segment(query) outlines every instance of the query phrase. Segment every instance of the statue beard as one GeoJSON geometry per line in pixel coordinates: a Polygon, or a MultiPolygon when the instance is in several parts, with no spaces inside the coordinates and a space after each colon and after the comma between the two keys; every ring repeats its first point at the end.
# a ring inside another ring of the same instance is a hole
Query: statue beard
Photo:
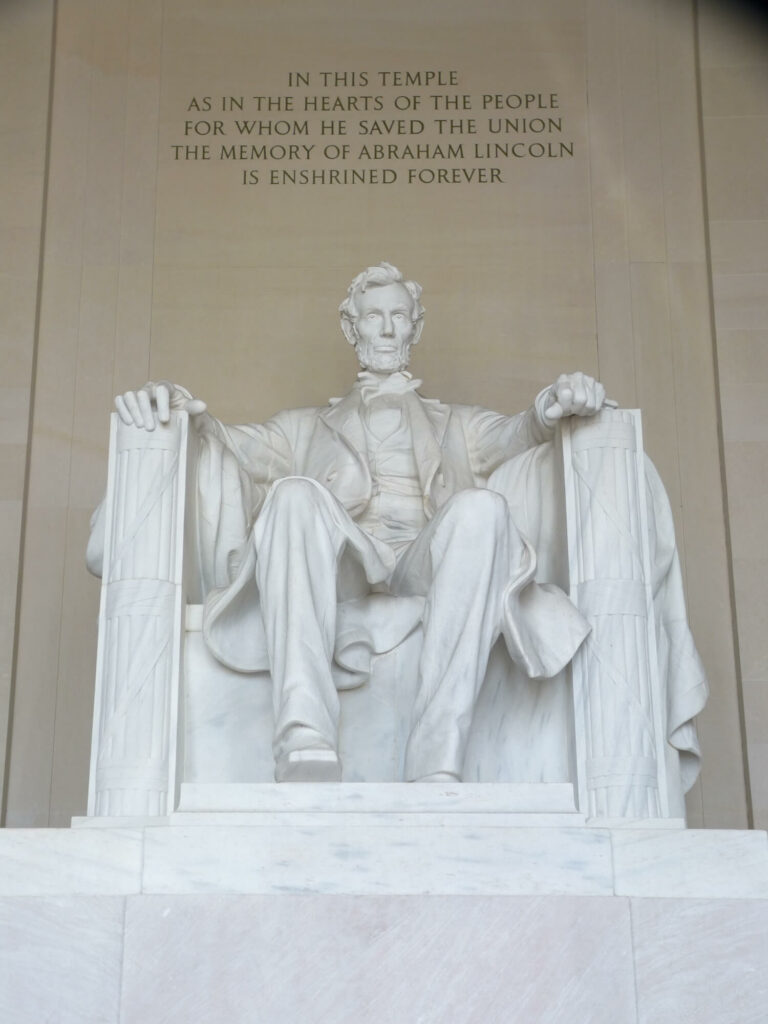
{"type": "Polygon", "coordinates": [[[400,345],[395,351],[386,353],[378,352],[373,344],[358,339],[355,349],[360,366],[363,370],[383,374],[390,374],[406,370],[410,361],[411,344],[400,345]]]}

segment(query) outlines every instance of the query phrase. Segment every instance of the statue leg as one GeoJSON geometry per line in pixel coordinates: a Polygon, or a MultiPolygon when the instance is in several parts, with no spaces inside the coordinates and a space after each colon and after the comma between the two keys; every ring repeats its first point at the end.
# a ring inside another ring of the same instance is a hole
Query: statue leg
{"type": "Polygon", "coordinates": [[[406,781],[454,779],[460,780],[465,749],[479,690],[484,678],[491,649],[500,632],[503,592],[510,575],[510,558],[514,559],[515,544],[522,546],[503,497],[489,490],[466,490],[452,497],[404,553],[393,576],[392,591],[399,594],[425,594],[424,640],[420,664],[420,678],[405,757],[406,781]]]}
{"type": "Polygon", "coordinates": [[[274,721],[274,748],[277,781],[339,781],[342,772],[337,752],[339,701],[331,670],[336,624],[338,563],[347,537],[339,524],[339,516],[347,515],[341,507],[334,507],[334,498],[315,482],[304,478],[287,478],[275,484],[258,519],[254,532],[257,555],[256,573],[273,683],[274,721]]]}

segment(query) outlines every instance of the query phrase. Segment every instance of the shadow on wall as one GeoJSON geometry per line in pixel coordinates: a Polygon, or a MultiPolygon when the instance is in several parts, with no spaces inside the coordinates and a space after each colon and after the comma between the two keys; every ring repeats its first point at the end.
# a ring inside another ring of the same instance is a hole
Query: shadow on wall
{"type": "MultiPolygon", "coordinates": [[[[760,31],[764,36],[765,42],[768,47],[768,2],[764,0],[694,0],[696,6],[702,14],[718,14],[731,20],[739,19],[744,23],[748,23],[750,28],[754,31],[760,31]]],[[[678,3],[688,2],[686,0],[672,0],[678,3]]]]}

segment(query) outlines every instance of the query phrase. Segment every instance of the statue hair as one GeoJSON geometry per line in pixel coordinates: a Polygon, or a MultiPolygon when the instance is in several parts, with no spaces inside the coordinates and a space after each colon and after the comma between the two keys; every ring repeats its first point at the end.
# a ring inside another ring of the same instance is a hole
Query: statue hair
{"type": "Polygon", "coordinates": [[[425,311],[420,301],[422,287],[414,281],[405,279],[401,271],[392,264],[382,261],[380,264],[368,267],[354,278],[349,286],[347,296],[339,307],[339,312],[342,319],[354,324],[358,316],[358,311],[355,299],[358,292],[364,292],[370,287],[380,287],[392,284],[400,284],[407,290],[413,301],[415,323],[424,316],[425,311]]]}

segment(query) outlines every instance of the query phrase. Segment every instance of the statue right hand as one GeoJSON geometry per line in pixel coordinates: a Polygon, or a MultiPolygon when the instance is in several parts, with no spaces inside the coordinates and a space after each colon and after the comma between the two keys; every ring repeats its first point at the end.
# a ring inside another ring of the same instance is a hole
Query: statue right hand
{"type": "Polygon", "coordinates": [[[171,410],[185,410],[192,418],[201,414],[207,410],[206,403],[193,397],[187,389],[165,381],[156,383],[149,382],[137,391],[129,391],[115,397],[116,410],[124,423],[152,431],[158,423],[164,424],[169,422],[171,410]]]}

